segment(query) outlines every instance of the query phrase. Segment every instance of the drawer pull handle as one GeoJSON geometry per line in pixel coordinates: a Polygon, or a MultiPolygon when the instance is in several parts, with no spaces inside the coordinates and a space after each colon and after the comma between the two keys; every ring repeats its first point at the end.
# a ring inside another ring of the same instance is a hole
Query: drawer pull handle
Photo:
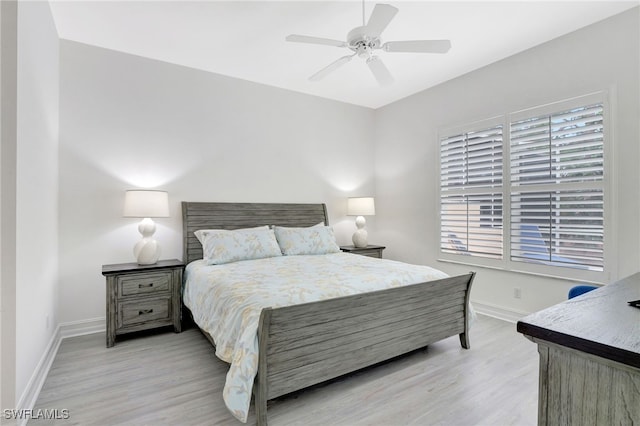
{"type": "Polygon", "coordinates": [[[139,284],[139,289],[146,288],[148,288],[153,287],[153,283],[148,283],[150,284],[139,284]]]}
{"type": "Polygon", "coordinates": [[[153,309],[145,309],[143,310],[139,310],[139,315],[143,315],[153,313],[153,309]]]}

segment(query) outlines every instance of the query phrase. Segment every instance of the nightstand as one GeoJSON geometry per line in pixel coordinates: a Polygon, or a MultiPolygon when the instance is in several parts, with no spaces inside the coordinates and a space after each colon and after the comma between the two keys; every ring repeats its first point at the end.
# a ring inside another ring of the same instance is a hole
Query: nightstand
{"type": "Polygon", "coordinates": [[[173,325],[174,332],[181,332],[181,288],[184,263],[178,260],[161,260],[152,265],[139,265],[135,263],[115,264],[102,266],[102,273],[106,278],[106,318],[107,322],[106,339],[106,347],[113,347],[116,335],[165,326],[173,325]]]}
{"type": "Polygon", "coordinates": [[[382,251],[387,247],[376,245],[369,245],[361,248],[351,245],[349,246],[340,246],[340,249],[344,252],[362,255],[372,257],[378,258],[382,258],[382,251]]]}

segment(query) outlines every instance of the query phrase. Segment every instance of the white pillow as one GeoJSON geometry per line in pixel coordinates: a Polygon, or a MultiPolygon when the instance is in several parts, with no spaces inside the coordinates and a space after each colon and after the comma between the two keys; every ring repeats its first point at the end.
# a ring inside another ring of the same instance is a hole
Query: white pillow
{"type": "Polygon", "coordinates": [[[281,250],[284,255],[311,255],[335,253],[340,252],[340,248],[336,242],[335,236],[332,228],[327,226],[317,226],[305,228],[295,228],[274,226],[274,229],[276,238],[281,250]]]}
{"type": "Polygon", "coordinates": [[[210,265],[219,265],[239,261],[257,259],[280,256],[282,255],[273,230],[267,228],[265,229],[247,229],[230,231],[228,230],[207,230],[204,240],[203,249],[203,257],[206,263],[210,265]]]}
{"type": "MultiPolygon", "coordinates": [[[[202,230],[198,230],[194,232],[194,234],[198,240],[203,246],[204,244],[204,240],[206,236],[207,233],[213,231],[220,231],[220,229],[204,229],[202,230]]],[[[243,228],[234,230],[234,231],[239,232],[250,231],[264,229],[269,229],[269,226],[265,225],[265,226],[254,227],[250,228],[243,228]]]]}

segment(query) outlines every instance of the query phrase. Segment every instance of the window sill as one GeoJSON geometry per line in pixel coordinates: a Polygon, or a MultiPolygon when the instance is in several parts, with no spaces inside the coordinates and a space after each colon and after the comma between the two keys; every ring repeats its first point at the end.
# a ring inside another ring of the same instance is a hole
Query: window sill
{"type": "MultiPolygon", "coordinates": [[[[567,281],[577,281],[586,283],[603,285],[611,281],[607,276],[607,272],[569,270],[556,273],[554,267],[548,266],[545,268],[554,269],[554,272],[550,272],[531,270],[527,270],[516,268],[509,268],[499,265],[484,264],[480,262],[466,261],[444,258],[438,258],[437,261],[439,262],[470,266],[519,274],[531,275],[567,281]]],[[[542,265],[530,265],[538,267],[542,265]]]]}

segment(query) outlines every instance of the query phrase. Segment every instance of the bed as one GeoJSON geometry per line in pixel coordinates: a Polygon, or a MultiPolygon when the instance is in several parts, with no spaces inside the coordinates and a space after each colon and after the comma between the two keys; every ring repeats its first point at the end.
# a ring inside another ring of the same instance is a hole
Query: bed
{"type": "MultiPolygon", "coordinates": [[[[426,346],[441,339],[458,335],[463,348],[470,348],[468,330],[470,321],[469,298],[470,290],[475,274],[471,272],[464,275],[442,278],[413,284],[288,306],[262,308],[257,321],[256,358],[257,373],[252,386],[258,425],[267,425],[267,401],[355,371],[426,346]]],[[[202,245],[193,233],[202,229],[216,229],[231,230],[261,226],[310,227],[322,223],[329,225],[325,204],[226,203],[182,202],[184,255],[183,260],[194,268],[203,257],[202,245]]],[[[363,256],[340,253],[330,258],[343,263],[345,257],[354,260],[363,256]]],[[[202,330],[211,342],[216,344],[210,334],[202,330]]],[[[383,262],[378,259],[368,259],[367,262],[383,262]]]]}

